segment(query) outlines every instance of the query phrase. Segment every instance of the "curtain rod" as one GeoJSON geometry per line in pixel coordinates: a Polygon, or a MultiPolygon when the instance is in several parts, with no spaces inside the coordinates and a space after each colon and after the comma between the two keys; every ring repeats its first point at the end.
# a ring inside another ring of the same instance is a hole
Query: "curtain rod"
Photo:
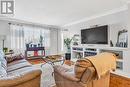
{"type": "Polygon", "coordinates": [[[13,23],[10,22],[7,24],[12,25],[10,24],[15,25],[23,26],[26,25],[24,26],[28,25],[26,26],[36,27],[40,27],[44,29],[50,30],[50,28],[46,27],[39,26],[27,24],[25,24],[21,25],[23,24],[13,23]]]}
{"type": "Polygon", "coordinates": [[[60,29],[58,28],[52,27],[54,28],[47,26],[49,27],[43,26],[32,24],[25,24],[13,23],[10,22],[7,24],[12,25],[10,24],[22,26],[26,25],[34,27],[39,27],[51,30],[52,29],[60,29]]]}
{"type": "Polygon", "coordinates": [[[10,22],[7,24],[12,25],[10,24],[15,25],[24,26],[25,25],[34,27],[38,27],[45,28],[49,29],[49,27],[45,27],[36,25],[28,24],[24,24],[12,23],[10,22]]]}
{"type": "Polygon", "coordinates": [[[24,26],[22,24],[14,23],[9,22],[9,23],[7,24],[12,25],[10,24],[15,25],[24,26]]]}

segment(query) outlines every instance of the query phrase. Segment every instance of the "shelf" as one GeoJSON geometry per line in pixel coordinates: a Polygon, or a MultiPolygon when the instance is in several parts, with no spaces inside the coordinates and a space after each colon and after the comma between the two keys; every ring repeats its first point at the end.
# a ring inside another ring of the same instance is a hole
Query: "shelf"
{"type": "Polygon", "coordinates": [[[29,47],[31,48],[26,48],[27,51],[34,51],[45,50],[45,48],[43,47],[29,47]]]}
{"type": "Polygon", "coordinates": [[[97,51],[83,51],[86,52],[90,52],[97,53],[97,51]]]}
{"type": "Polygon", "coordinates": [[[128,48],[116,47],[107,47],[105,48],[101,48],[99,49],[103,49],[114,50],[121,51],[128,50],[128,48]]]}
{"type": "Polygon", "coordinates": [[[83,51],[73,50],[73,52],[83,53],[83,51]]]}
{"type": "Polygon", "coordinates": [[[130,74],[126,72],[125,72],[122,70],[117,69],[115,72],[111,71],[111,73],[122,76],[128,78],[130,78],[130,74]]]}
{"type": "Polygon", "coordinates": [[[122,62],[124,61],[122,59],[118,59],[115,61],[122,62]]]}
{"type": "Polygon", "coordinates": [[[98,49],[102,49],[111,50],[115,50],[120,51],[129,50],[129,48],[118,47],[114,47],[104,46],[73,46],[71,47],[76,47],[80,48],[78,47],[83,48],[87,48],[98,49]]]}

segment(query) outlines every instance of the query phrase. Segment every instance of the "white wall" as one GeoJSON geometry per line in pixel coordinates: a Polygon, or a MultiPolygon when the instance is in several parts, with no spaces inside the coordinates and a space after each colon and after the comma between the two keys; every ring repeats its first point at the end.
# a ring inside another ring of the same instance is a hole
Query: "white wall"
{"type": "Polygon", "coordinates": [[[111,24],[109,25],[110,33],[110,40],[114,43],[112,44],[116,45],[118,35],[118,31],[125,29],[129,29],[127,27],[127,23],[125,22],[121,22],[119,23],[111,24]]]}
{"type": "Polygon", "coordinates": [[[127,22],[128,34],[129,34],[128,39],[128,44],[129,50],[126,51],[124,59],[124,69],[126,72],[130,72],[130,2],[128,5],[128,11],[127,22]]]}
{"type": "MultiPolygon", "coordinates": [[[[64,32],[64,38],[69,37],[71,37],[75,34],[79,34],[80,36],[81,32],[81,29],[84,29],[89,28],[94,25],[100,25],[98,26],[103,25],[108,25],[109,27],[109,32],[110,30],[109,34],[110,38],[109,36],[109,40],[112,40],[113,44],[115,45],[117,41],[118,31],[123,29],[127,29],[127,22],[128,10],[125,10],[123,11],[111,14],[104,16],[98,17],[94,19],[88,20],[75,24],[63,27],[64,29],[68,29],[68,32],[64,32]]],[[[110,41],[109,42],[110,44],[110,41]]],[[[64,49],[65,51],[65,48],[64,49]]]]}
{"type": "MultiPolygon", "coordinates": [[[[125,10],[120,12],[112,14],[111,14],[104,16],[98,17],[94,19],[88,20],[75,24],[63,27],[64,29],[68,29],[68,31],[63,32],[64,34],[64,38],[69,37],[71,37],[75,34],[79,34],[80,36],[81,32],[81,29],[84,29],[89,28],[94,25],[100,25],[98,26],[103,25],[108,25],[109,27],[109,32],[110,30],[109,34],[110,34],[109,40],[113,40],[112,41],[114,45],[116,44],[118,31],[123,29],[127,29],[127,22],[128,10],[125,10]]],[[[64,49],[65,51],[65,46],[64,49]]]]}
{"type": "Polygon", "coordinates": [[[81,22],[77,24],[74,24],[69,26],[65,26],[64,28],[70,30],[68,32],[63,35],[65,36],[73,36],[75,34],[80,34],[80,30],[83,29],[89,28],[90,26],[97,25],[110,25],[110,26],[117,23],[121,23],[120,22],[124,24],[125,26],[127,17],[127,11],[123,11],[113,14],[108,15],[96,18],[91,20],[86,20],[88,21],[81,22]]]}
{"type": "MultiPolygon", "coordinates": [[[[78,23],[79,24],[75,24],[68,26],[63,27],[66,29],[69,29],[67,30],[69,31],[64,33],[64,37],[71,37],[75,34],[80,34],[80,30],[83,29],[88,28],[93,25],[109,25],[110,33],[110,40],[112,40],[114,44],[116,43],[118,31],[123,29],[127,29],[128,31],[128,35],[130,35],[130,3],[128,6],[128,10],[119,12],[117,13],[112,14],[100,17],[90,20],[78,23]]],[[[123,69],[124,67],[123,71],[125,72],[128,72],[129,74],[130,70],[130,57],[129,59],[130,55],[130,36],[128,36],[129,38],[128,47],[129,47],[127,51],[123,51],[124,54],[123,59],[123,69]]]]}
{"type": "MultiPolygon", "coordinates": [[[[6,35],[7,39],[5,41],[5,47],[11,48],[10,47],[10,33],[9,26],[7,21],[1,21],[0,19],[0,35],[6,35]]],[[[2,40],[0,40],[0,48],[2,48],[2,40]]]]}

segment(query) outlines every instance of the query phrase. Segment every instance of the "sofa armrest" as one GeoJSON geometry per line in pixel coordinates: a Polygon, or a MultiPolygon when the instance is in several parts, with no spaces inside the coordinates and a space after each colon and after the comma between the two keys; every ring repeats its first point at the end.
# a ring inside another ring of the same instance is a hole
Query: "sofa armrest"
{"type": "Polygon", "coordinates": [[[86,84],[93,80],[96,74],[94,67],[88,67],[83,74],[81,78],[81,82],[85,84],[86,84]]]}
{"type": "Polygon", "coordinates": [[[34,79],[40,76],[41,74],[41,70],[35,70],[31,71],[23,75],[16,76],[12,76],[6,77],[0,79],[0,87],[14,87],[21,84],[34,79]]]}

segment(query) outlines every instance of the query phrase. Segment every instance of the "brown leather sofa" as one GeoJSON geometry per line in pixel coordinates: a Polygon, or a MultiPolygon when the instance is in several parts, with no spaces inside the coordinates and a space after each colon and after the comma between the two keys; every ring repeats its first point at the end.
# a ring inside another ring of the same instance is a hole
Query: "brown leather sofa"
{"type": "Polygon", "coordinates": [[[109,82],[110,74],[109,72],[107,73],[99,79],[97,81],[96,76],[95,68],[91,65],[86,65],[86,69],[82,72],[82,69],[77,70],[81,73],[82,73],[81,77],[79,78],[77,78],[75,73],[74,72],[74,67],[72,68],[67,68],[63,66],[65,65],[60,66],[62,65],[56,65],[58,66],[54,66],[54,71],[55,79],[57,87],[109,87],[109,82]]]}
{"type": "Polygon", "coordinates": [[[0,77],[0,87],[40,87],[40,80],[41,74],[41,70],[38,69],[34,67],[29,62],[24,59],[20,60],[17,60],[7,64],[7,70],[6,68],[7,74],[8,75],[0,77]]]}

